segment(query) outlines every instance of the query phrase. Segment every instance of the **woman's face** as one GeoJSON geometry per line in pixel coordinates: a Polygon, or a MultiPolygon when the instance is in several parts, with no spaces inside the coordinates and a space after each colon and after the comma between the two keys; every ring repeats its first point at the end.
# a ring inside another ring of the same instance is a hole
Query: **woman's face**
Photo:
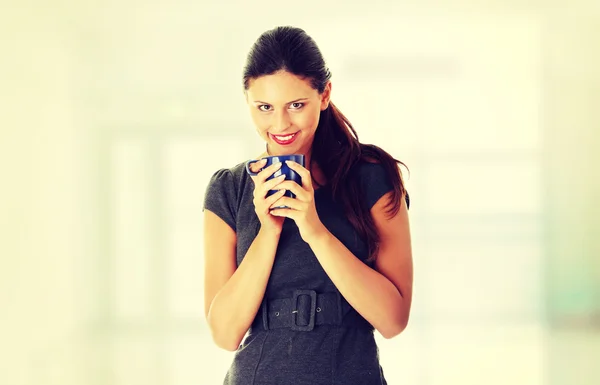
{"type": "Polygon", "coordinates": [[[286,71],[280,71],[273,74],[261,77],[250,81],[246,96],[252,119],[259,134],[266,142],[271,155],[299,154],[309,154],[311,149],[316,129],[319,122],[320,112],[328,107],[331,89],[330,81],[322,94],[310,86],[310,82],[286,71]]]}

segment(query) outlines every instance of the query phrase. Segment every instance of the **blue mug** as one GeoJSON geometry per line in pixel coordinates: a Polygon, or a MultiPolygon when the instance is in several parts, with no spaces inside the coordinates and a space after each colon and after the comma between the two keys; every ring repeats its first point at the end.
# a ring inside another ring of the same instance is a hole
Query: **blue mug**
{"type": "MultiPolygon", "coordinates": [[[[303,154],[294,154],[290,155],[269,156],[256,160],[251,160],[246,163],[246,170],[249,175],[254,176],[259,173],[253,173],[249,168],[251,164],[258,162],[263,159],[266,159],[266,163],[261,170],[273,164],[280,162],[282,163],[281,167],[266,179],[269,180],[284,174],[285,176],[285,180],[292,180],[302,186],[301,176],[289,167],[284,161],[291,160],[305,167],[305,158],[303,154]]],[[[283,195],[292,198],[296,198],[295,194],[294,194],[288,190],[283,195]]],[[[274,194],[279,190],[269,190],[267,197],[274,194]]]]}

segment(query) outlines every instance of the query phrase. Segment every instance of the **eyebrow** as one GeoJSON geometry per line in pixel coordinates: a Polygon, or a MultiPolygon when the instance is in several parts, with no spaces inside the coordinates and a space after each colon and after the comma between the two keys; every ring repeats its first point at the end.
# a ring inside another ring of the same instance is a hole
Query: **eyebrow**
{"type": "MultiPolygon", "coordinates": [[[[308,98],[301,98],[285,103],[288,104],[289,104],[301,101],[308,100],[310,99],[308,98]]],[[[269,103],[257,100],[254,101],[255,104],[259,103],[264,104],[271,104],[269,103]]]]}

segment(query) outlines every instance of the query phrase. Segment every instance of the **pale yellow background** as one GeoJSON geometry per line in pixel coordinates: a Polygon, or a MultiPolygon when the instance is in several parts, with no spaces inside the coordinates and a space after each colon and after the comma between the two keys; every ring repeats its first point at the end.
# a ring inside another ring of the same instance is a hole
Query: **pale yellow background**
{"type": "Polygon", "coordinates": [[[200,1],[22,1],[0,5],[0,385],[159,385],[220,384],[234,354],[216,348],[203,318],[201,204],[208,177],[219,168],[231,166],[263,151],[241,96],[241,71],[247,51],[260,33],[277,25],[291,24],[304,28],[318,42],[333,73],[333,100],[356,126],[362,141],[378,144],[409,165],[415,276],[413,315],[406,331],[394,340],[379,339],[382,365],[389,384],[417,385],[488,384],[567,385],[600,384],[600,261],[598,145],[600,141],[600,5],[591,1],[378,1],[322,4],[316,1],[207,3],[200,1]]]}

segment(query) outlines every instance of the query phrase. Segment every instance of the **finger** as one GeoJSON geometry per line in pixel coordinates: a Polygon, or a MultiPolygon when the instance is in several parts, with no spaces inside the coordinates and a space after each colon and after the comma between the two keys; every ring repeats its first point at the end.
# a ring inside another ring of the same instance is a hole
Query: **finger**
{"type": "Polygon", "coordinates": [[[280,162],[272,164],[266,168],[262,169],[262,171],[258,172],[258,174],[251,176],[251,178],[255,184],[255,185],[264,183],[268,178],[270,176],[281,167],[281,163],[280,162]]]}
{"type": "Polygon", "coordinates": [[[276,207],[279,207],[286,206],[291,209],[299,211],[303,211],[305,203],[297,200],[297,199],[292,198],[285,196],[283,196],[275,202],[269,207],[272,209],[276,209],[276,207]]]}
{"type": "Polygon", "coordinates": [[[262,159],[262,160],[252,163],[249,165],[249,169],[254,173],[258,173],[261,169],[266,163],[266,159],[262,159]]]}
{"type": "Polygon", "coordinates": [[[271,205],[279,199],[284,196],[286,190],[282,189],[267,197],[263,196],[255,196],[253,200],[254,205],[259,212],[268,213],[271,209],[271,205]]]}
{"type": "Polygon", "coordinates": [[[281,162],[277,162],[272,164],[264,169],[258,173],[257,178],[257,180],[263,183],[274,173],[281,168],[282,164],[281,162]]]}
{"type": "Polygon", "coordinates": [[[287,180],[280,183],[276,188],[282,189],[286,189],[295,194],[297,199],[307,202],[311,200],[311,192],[307,191],[294,181],[287,180]]]}
{"type": "Polygon", "coordinates": [[[275,216],[282,217],[286,217],[294,220],[297,214],[297,211],[291,209],[283,208],[278,208],[280,209],[275,209],[271,210],[270,214],[275,216]]]}
{"type": "Polygon", "coordinates": [[[285,175],[283,174],[279,176],[278,176],[263,183],[262,187],[261,188],[265,195],[270,190],[275,190],[276,188],[275,187],[277,186],[285,180],[285,175]]]}
{"type": "Polygon", "coordinates": [[[310,172],[305,168],[296,162],[287,160],[286,163],[289,167],[300,175],[302,182],[302,187],[309,189],[312,189],[312,182],[310,172]]]}
{"type": "Polygon", "coordinates": [[[265,201],[266,207],[271,208],[275,202],[276,202],[283,196],[286,191],[285,189],[281,189],[272,195],[266,198],[265,201]]]}

